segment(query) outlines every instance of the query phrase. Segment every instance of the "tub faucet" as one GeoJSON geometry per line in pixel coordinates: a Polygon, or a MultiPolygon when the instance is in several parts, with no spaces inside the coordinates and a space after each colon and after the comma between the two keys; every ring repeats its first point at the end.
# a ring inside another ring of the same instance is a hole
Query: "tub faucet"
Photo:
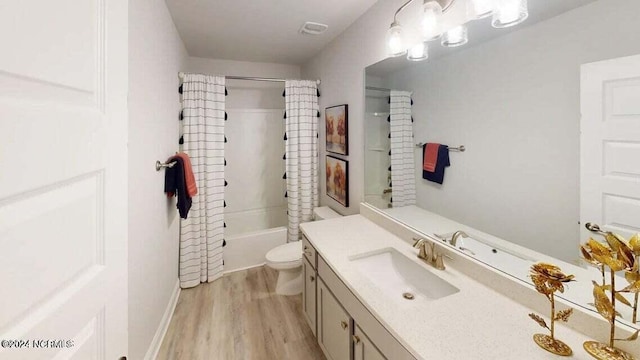
{"type": "Polygon", "coordinates": [[[459,230],[459,231],[454,232],[452,236],[450,241],[451,245],[455,247],[457,242],[457,240],[461,235],[463,238],[467,238],[470,236],[463,231],[459,230]]]}

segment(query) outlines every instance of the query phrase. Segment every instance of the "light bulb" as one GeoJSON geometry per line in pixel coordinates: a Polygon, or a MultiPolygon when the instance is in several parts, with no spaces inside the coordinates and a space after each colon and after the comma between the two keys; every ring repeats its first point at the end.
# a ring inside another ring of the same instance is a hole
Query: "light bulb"
{"type": "Polygon", "coordinates": [[[403,35],[402,28],[399,23],[394,21],[391,25],[388,31],[387,36],[387,44],[389,55],[394,57],[403,55],[406,53],[406,49],[404,46],[403,35]]]}
{"type": "Polygon", "coordinates": [[[407,59],[413,61],[419,61],[426,60],[428,57],[428,45],[423,42],[421,42],[411,47],[407,55],[407,59]]]}
{"type": "Polygon", "coordinates": [[[480,19],[485,18],[493,14],[494,8],[494,0],[469,0],[467,3],[467,17],[470,19],[480,19]]]}
{"type": "Polygon", "coordinates": [[[528,13],[527,0],[496,0],[496,4],[491,25],[496,28],[504,28],[513,26],[521,23],[527,19],[529,14],[528,13]]]}
{"type": "Polygon", "coordinates": [[[441,45],[447,47],[455,47],[465,45],[468,41],[467,27],[463,25],[460,25],[445,32],[442,38],[441,45]]]}
{"type": "Polygon", "coordinates": [[[427,41],[434,40],[440,37],[442,32],[441,27],[441,22],[443,11],[442,7],[439,2],[426,0],[423,4],[423,11],[421,24],[422,30],[422,35],[424,40],[427,41]]]}

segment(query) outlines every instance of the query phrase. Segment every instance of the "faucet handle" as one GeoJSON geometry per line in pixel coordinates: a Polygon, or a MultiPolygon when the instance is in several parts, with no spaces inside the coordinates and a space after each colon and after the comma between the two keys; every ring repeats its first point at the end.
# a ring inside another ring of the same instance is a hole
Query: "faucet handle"
{"type": "Polygon", "coordinates": [[[413,247],[416,248],[420,246],[425,240],[424,238],[418,237],[413,237],[414,242],[413,247]]]}

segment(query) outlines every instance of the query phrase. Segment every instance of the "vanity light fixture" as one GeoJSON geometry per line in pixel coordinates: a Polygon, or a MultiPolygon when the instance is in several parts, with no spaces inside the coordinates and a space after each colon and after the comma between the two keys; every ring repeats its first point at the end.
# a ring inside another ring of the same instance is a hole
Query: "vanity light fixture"
{"type": "Polygon", "coordinates": [[[442,38],[441,44],[446,47],[455,47],[465,45],[468,41],[468,31],[465,24],[460,25],[448,30],[443,35],[443,17],[453,4],[462,2],[462,6],[466,6],[467,21],[485,18],[492,15],[492,26],[496,28],[505,28],[520,24],[528,18],[527,0],[424,0],[421,8],[420,31],[422,38],[422,43],[413,45],[406,43],[402,27],[397,19],[398,14],[415,0],[407,0],[395,13],[386,37],[387,48],[389,56],[395,57],[407,54],[407,60],[418,61],[428,58],[428,47],[425,42],[442,38]]]}
{"type": "Polygon", "coordinates": [[[488,17],[492,15],[494,11],[494,6],[495,0],[468,0],[466,9],[467,11],[467,17],[470,19],[480,19],[488,17]]]}
{"type": "Polygon", "coordinates": [[[408,52],[407,59],[413,61],[420,61],[428,59],[428,46],[425,42],[421,42],[411,47],[411,48],[408,52]]]}
{"type": "Polygon", "coordinates": [[[492,26],[496,28],[507,28],[521,23],[527,19],[529,15],[528,11],[527,0],[496,0],[495,5],[492,22],[492,26]]]}
{"type": "Polygon", "coordinates": [[[422,9],[423,9],[421,24],[422,30],[422,36],[425,41],[429,41],[439,39],[442,33],[442,19],[443,11],[442,7],[439,2],[432,0],[424,0],[422,9]]]}
{"type": "Polygon", "coordinates": [[[400,23],[394,20],[389,29],[387,33],[387,44],[389,55],[393,57],[404,55],[407,51],[404,44],[403,33],[400,23]]]}
{"type": "Polygon", "coordinates": [[[464,24],[451,29],[444,33],[442,38],[441,45],[447,47],[455,47],[465,45],[468,41],[468,37],[467,28],[464,24]]]}

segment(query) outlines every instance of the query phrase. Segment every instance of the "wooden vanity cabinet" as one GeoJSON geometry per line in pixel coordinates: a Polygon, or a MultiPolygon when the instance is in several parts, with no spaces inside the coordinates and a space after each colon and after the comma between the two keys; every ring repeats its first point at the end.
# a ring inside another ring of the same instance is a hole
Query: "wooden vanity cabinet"
{"type": "Polygon", "coordinates": [[[382,354],[366,335],[358,325],[356,325],[353,337],[352,336],[354,351],[354,360],[387,360],[382,354]]]}
{"type": "Polygon", "coordinates": [[[328,360],[415,360],[414,356],[395,338],[384,327],[357,298],[316,251],[307,239],[303,236],[303,249],[304,253],[303,268],[304,283],[303,292],[303,313],[316,337],[320,346],[328,360]]]}
{"type": "Polygon", "coordinates": [[[303,276],[304,282],[303,287],[302,306],[303,314],[313,333],[317,338],[317,329],[316,325],[317,321],[316,314],[316,307],[317,273],[314,267],[305,259],[303,262],[303,276]]]}
{"type": "Polygon", "coordinates": [[[351,360],[352,320],[351,318],[331,292],[323,281],[319,279],[317,290],[317,314],[318,318],[317,329],[317,339],[320,346],[328,360],[351,360]]]}
{"type": "Polygon", "coordinates": [[[316,251],[303,234],[302,240],[303,244],[303,291],[302,308],[304,316],[314,335],[317,337],[317,313],[316,309],[317,293],[317,278],[316,251]]]}

